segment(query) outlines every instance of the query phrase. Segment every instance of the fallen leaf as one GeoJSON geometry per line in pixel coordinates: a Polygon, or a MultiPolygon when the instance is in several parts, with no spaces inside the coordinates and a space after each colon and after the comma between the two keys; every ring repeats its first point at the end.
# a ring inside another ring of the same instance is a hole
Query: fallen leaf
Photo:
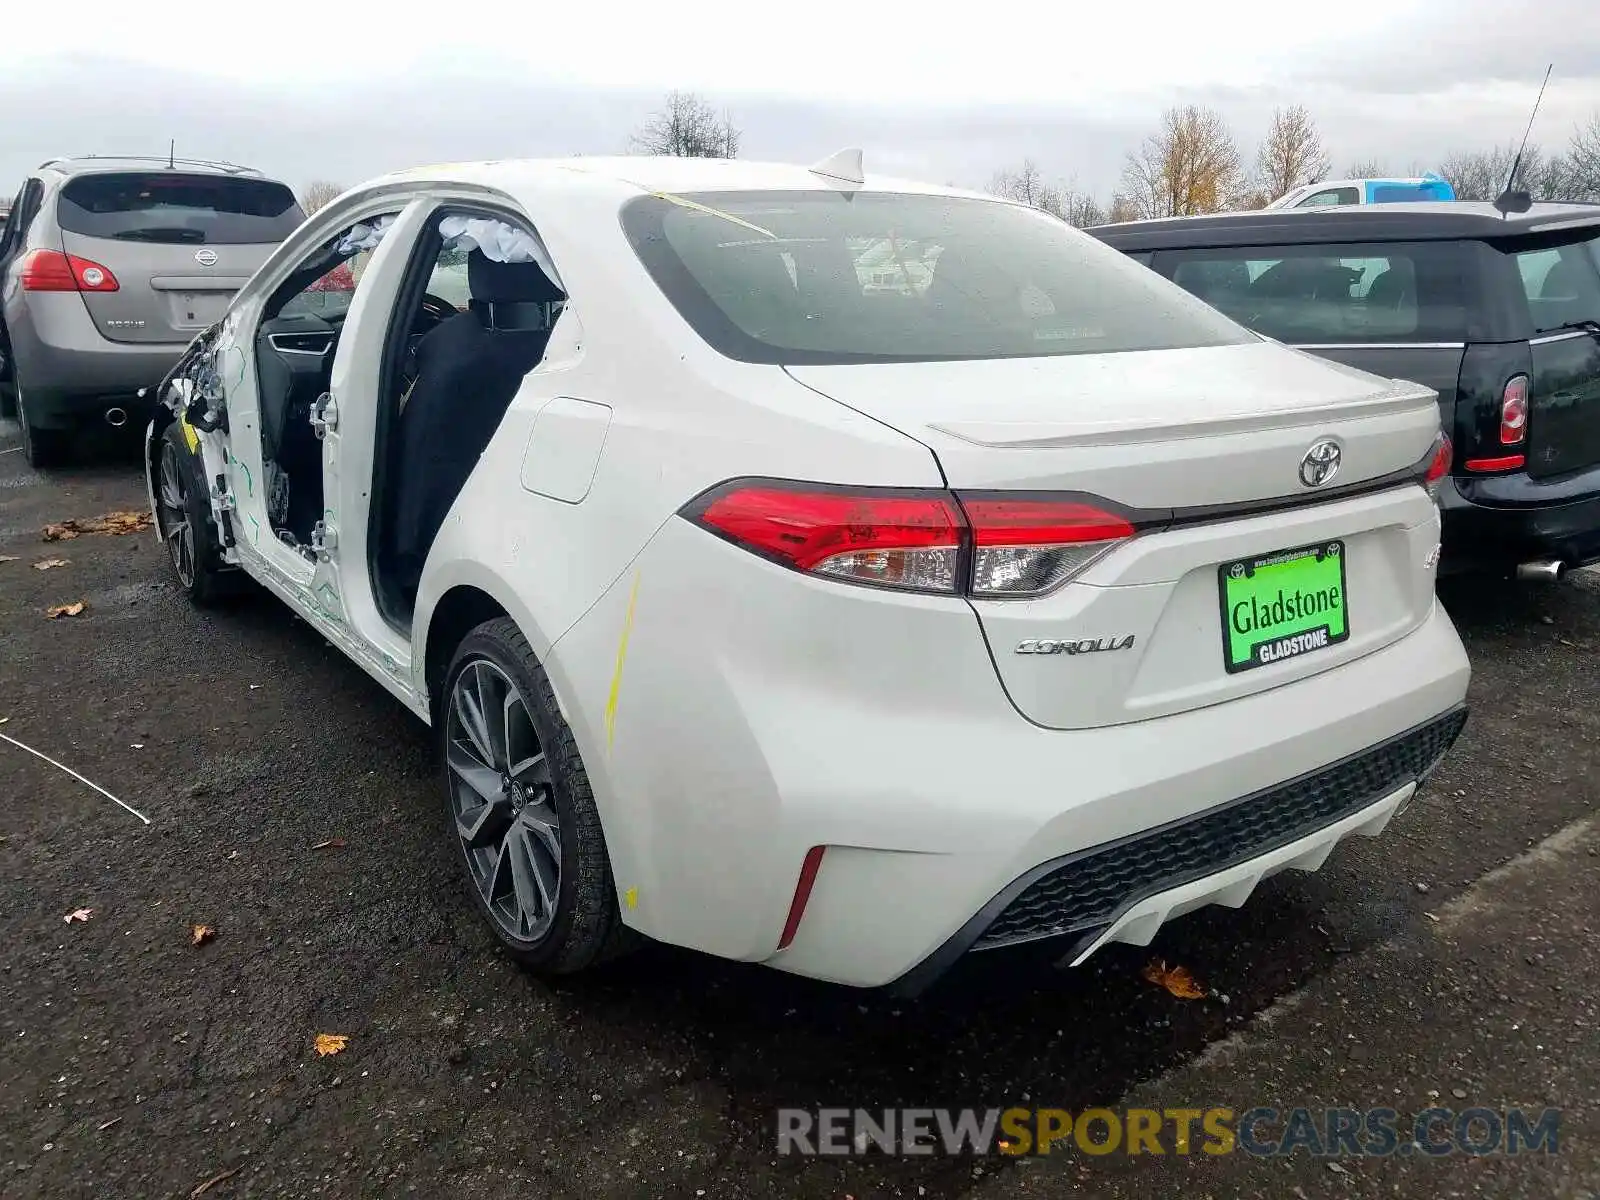
{"type": "Polygon", "coordinates": [[[34,569],[42,571],[69,565],[69,560],[53,558],[38,561],[33,564],[34,569]]]}
{"type": "Polygon", "coordinates": [[[317,1034],[315,1040],[315,1049],[318,1056],[328,1056],[338,1054],[346,1048],[348,1040],[347,1035],[327,1034],[317,1034]]]}
{"type": "Polygon", "coordinates": [[[68,913],[65,917],[66,923],[86,923],[92,915],[94,910],[87,908],[79,908],[68,913]]]}
{"type": "Polygon", "coordinates": [[[10,721],[9,717],[0,718],[0,726],[10,721]]]}
{"type": "Polygon", "coordinates": [[[116,511],[95,518],[75,519],[46,525],[43,531],[43,540],[48,541],[70,540],[84,534],[102,533],[116,535],[131,534],[149,528],[152,523],[152,514],[147,511],[116,511]]]}
{"type": "Polygon", "coordinates": [[[1143,971],[1143,977],[1148,981],[1163,987],[1172,995],[1181,999],[1201,999],[1207,995],[1206,989],[1195,979],[1187,968],[1179,966],[1168,967],[1163,960],[1157,959],[1148,964],[1143,971]]]}
{"type": "Polygon", "coordinates": [[[235,1167],[218,1174],[196,1186],[189,1194],[190,1200],[194,1200],[213,1187],[237,1174],[241,1168],[235,1167]]]}
{"type": "Polygon", "coordinates": [[[55,619],[64,616],[78,616],[86,609],[86,602],[81,600],[74,603],[52,606],[46,610],[47,619],[55,619]]]}
{"type": "Polygon", "coordinates": [[[98,1126],[97,1132],[102,1132],[119,1123],[123,1118],[119,1116],[111,1119],[103,1123],[98,1126]]]}
{"type": "Polygon", "coordinates": [[[313,845],[310,849],[319,850],[329,848],[344,848],[346,844],[345,839],[338,837],[334,837],[313,845]]]}
{"type": "Polygon", "coordinates": [[[216,928],[203,924],[197,924],[192,927],[191,944],[196,947],[201,946],[214,939],[216,935],[216,928]]]}
{"type": "Polygon", "coordinates": [[[0,563],[19,561],[17,556],[0,555],[0,563]]]}

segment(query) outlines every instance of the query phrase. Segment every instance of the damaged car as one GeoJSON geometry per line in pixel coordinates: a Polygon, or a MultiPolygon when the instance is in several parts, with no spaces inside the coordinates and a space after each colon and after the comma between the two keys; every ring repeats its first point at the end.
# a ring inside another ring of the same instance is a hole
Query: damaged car
{"type": "Polygon", "coordinates": [[[865,176],[850,150],[811,167],[664,158],[463,164],[391,174],[344,194],[285,241],[164,381],[146,442],[150,502],[178,583],[202,605],[251,580],[286,603],[436,733],[443,824],[479,914],[513,957],[542,974],[577,972],[647,938],[839,983],[913,993],[965,956],[1046,940],[1073,964],[1112,942],[1148,943],[1165,921],[1208,903],[1240,906],[1265,876],[1317,868],[1347,836],[1377,834],[1403,811],[1462,729],[1469,664],[1434,590],[1440,523],[1435,492],[1451,463],[1433,392],[1299,354],[1265,340],[1085,234],[1005,199],[865,176]]]}

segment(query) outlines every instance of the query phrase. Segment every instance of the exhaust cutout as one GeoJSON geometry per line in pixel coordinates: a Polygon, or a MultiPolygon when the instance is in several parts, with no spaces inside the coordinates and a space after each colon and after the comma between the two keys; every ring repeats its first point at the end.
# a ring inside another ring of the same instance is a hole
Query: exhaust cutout
{"type": "Polygon", "coordinates": [[[113,407],[105,411],[105,419],[110,426],[119,428],[125,424],[127,420],[127,413],[121,407],[113,407]]]}

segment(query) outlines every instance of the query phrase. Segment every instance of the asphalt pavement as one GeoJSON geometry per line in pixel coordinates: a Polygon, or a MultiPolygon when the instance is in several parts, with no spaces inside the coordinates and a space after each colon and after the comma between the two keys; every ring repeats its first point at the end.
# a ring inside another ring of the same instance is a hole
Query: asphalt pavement
{"type": "Polygon", "coordinates": [[[478,926],[449,855],[428,731],[283,606],[262,594],[209,614],[187,605],[151,532],[42,540],[45,525],[145,507],[134,451],[109,435],[74,469],[33,474],[18,455],[15,426],[0,425],[0,734],[52,757],[148,818],[149,824],[57,767],[0,740],[0,1197],[729,1197],[1292,1196],[1594,1196],[1600,1108],[1594,818],[1599,809],[1600,581],[1586,573],[1549,588],[1478,584],[1443,592],[1474,659],[1473,715],[1455,753],[1383,838],[1344,845],[1319,873],[1270,879],[1241,911],[1209,909],[1168,926],[1151,948],[1111,947],[1077,970],[1057,970],[1048,955],[985,955],[910,1003],[654,946],[593,976],[550,987],[512,968],[478,926]],[[1053,1155],[1031,1161],[936,1157],[793,1158],[776,1153],[777,1107],[999,1106],[1407,1105],[1472,1101],[1564,1107],[1561,1153],[1550,1160],[1450,1157],[1337,1162],[1053,1155]],[[1209,995],[1184,1001],[1142,978],[1153,957],[1190,969],[1209,995]],[[319,1033],[346,1038],[338,1054],[317,1054],[319,1033]]]}

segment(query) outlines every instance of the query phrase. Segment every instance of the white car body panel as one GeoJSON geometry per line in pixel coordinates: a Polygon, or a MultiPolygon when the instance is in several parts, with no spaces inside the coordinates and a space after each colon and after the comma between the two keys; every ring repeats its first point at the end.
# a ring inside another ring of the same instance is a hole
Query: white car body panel
{"type": "MultiPolygon", "coordinates": [[[[873,487],[1089,491],[1134,508],[1191,508],[1299,494],[1296,465],[1313,439],[1339,438],[1352,481],[1413,469],[1439,431],[1432,392],[1384,381],[1266,342],[1216,349],[979,362],[790,367],[733,361],[699,339],[629,248],[617,209],[640,194],[834,186],[796,167],[661,160],[577,160],[573,162],[464,164],[396,174],[345,194],[284,243],[233,303],[217,348],[230,432],[198,432],[209,472],[227,477],[235,545],[226,557],[275,593],[426,722],[433,721],[430,634],[441,605],[472,588],[514,619],[548,674],[593,786],[626,924],[664,941],[848,984],[888,984],[930,957],[1011,882],[1037,864],[1182,818],[1320,767],[1439,716],[1463,702],[1469,671],[1458,637],[1432,598],[1438,509],[1416,484],[1135,536],[1058,591],[1027,602],[888,592],[801,574],[753,556],[678,517],[686,501],[731,478],[760,477],[873,487]],[[466,200],[526,220],[554,261],[570,298],[542,363],[528,374],[429,550],[408,631],[381,616],[366,564],[380,357],[412,242],[437,205],[466,200]],[[338,418],[323,444],[331,552],[314,566],[267,534],[252,335],[268,296],[326,237],[362,216],[404,210],[362,274],[331,371],[338,418]],[[1331,538],[1347,538],[1360,623],[1349,641],[1327,652],[1225,677],[1218,648],[1216,563],[1331,538]],[[1010,648],[1024,638],[1122,633],[1137,634],[1137,653],[1020,658],[1010,648]],[[803,858],[816,845],[828,848],[795,940],[778,950],[803,858]]],[[[1283,866],[1306,865],[1348,832],[1378,825],[1376,806],[1274,856],[1186,884],[1179,895],[1142,901],[1104,936],[1146,936],[1163,918],[1283,866]]],[[[868,189],[956,196],[950,189],[871,179],[868,189]]]]}

